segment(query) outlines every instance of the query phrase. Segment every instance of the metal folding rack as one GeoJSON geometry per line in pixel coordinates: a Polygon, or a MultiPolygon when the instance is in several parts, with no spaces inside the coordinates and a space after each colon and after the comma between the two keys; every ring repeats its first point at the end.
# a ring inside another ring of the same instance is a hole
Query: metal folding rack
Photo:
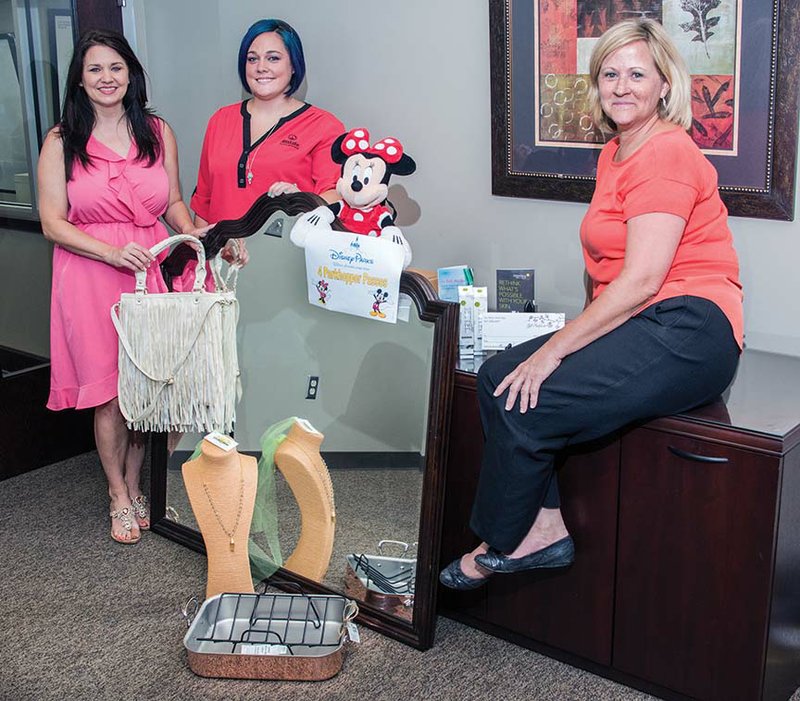
{"type": "Polygon", "coordinates": [[[354,572],[360,577],[366,578],[365,585],[368,589],[390,594],[413,594],[415,586],[415,560],[408,560],[406,564],[394,558],[389,564],[385,558],[376,558],[372,561],[367,554],[353,554],[351,562],[354,572]]]}
{"type": "Polygon", "coordinates": [[[327,654],[326,648],[333,650],[340,646],[346,624],[354,615],[355,606],[341,597],[283,594],[225,593],[208,602],[209,606],[201,615],[194,639],[198,653],[237,653],[246,654],[256,651],[260,654],[281,654],[315,656],[327,654]]]}

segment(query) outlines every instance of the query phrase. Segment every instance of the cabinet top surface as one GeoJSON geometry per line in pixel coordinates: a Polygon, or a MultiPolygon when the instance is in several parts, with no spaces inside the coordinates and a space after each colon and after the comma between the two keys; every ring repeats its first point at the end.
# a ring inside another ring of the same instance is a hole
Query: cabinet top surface
{"type": "MultiPolygon", "coordinates": [[[[758,433],[783,439],[800,428],[800,358],[753,350],[745,350],[742,355],[736,375],[730,386],[716,402],[681,414],[685,418],[723,427],[758,433]]],[[[460,358],[456,370],[469,375],[476,373],[485,356],[477,356],[473,359],[460,358]]]]}

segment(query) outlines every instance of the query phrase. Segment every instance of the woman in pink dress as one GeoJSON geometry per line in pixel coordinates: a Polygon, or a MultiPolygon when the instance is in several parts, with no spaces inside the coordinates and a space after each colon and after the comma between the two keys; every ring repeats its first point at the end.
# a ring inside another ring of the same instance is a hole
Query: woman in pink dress
{"type": "Polygon", "coordinates": [[[144,454],[143,438],[127,429],[117,401],[117,338],[108,312],[123,292],[133,292],[136,271],[148,269],[148,291],[163,292],[167,289],[149,248],[169,235],[160,216],[177,232],[203,235],[206,229],[196,229],[180,192],[176,141],[170,127],[147,107],[144,70],[123,36],[109,31],[86,32],[76,46],[67,77],[61,122],[47,134],[39,159],[38,176],[41,224],[45,236],[54,243],[51,307],[51,388],[47,407],[54,410],[95,407],[95,436],[98,453],[108,481],[112,538],[123,543],[136,543],[149,525],[149,511],[139,483],[144,454]]]}

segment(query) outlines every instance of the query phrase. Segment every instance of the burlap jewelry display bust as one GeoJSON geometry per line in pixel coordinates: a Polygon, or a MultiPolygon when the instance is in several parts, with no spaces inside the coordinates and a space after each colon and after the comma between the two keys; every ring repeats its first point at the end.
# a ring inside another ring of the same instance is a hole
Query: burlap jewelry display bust
{"type": "Polygon", "coordinates": [[[203,439],[198,457],[185,463],[182,467],[185,488],[205,544],[208,563],[206,598],[224,592],[253,593],[248,554],[248,539],[256,494],[257,480],[257,463],[255,458],[239,454],[236,450],[226,451],[203,439]]]}
{"type": "Polygon", "coordinates": [[[328,569],[332,554],[335,531],[335,512],[332,483],[327,468],[320,454],[320,448],[324,435],[313,428],[309,422],[298,418],[288,431],[286,438],[275,451],[274,462],[290,487],[299,506],[301,517],[301,533],[295,549],[283,566],[287,569],[316,581],[322,581],[328,569]]]}

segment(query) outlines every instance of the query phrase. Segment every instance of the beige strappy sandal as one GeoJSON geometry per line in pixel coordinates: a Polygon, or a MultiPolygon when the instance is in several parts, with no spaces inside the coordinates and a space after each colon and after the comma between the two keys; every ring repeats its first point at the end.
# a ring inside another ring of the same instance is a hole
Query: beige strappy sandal
{"type": "Polygon", "coordinates": [[[132,499],[131,504],[131,510],[140,530],[149,530],[150,526],[150,514],[149,505],[147,497],[143,495],[140,495],[132,499]]]}
{"type": "Polygon", "coordinates": [[[110,516],[112,520],[111,538],[117,542],[124,544],[133,544],[138,543],[141,538],[140,534],[134,538],[133,533],[133,521],[131,515],[131,508],[125,507],[119,510],[114,510],[110,511],[110,516]],[[113,527],[113,520],[119,521],[123,528],[131,537],[127,539],[119,535],[115,534],[113,527]]]}

